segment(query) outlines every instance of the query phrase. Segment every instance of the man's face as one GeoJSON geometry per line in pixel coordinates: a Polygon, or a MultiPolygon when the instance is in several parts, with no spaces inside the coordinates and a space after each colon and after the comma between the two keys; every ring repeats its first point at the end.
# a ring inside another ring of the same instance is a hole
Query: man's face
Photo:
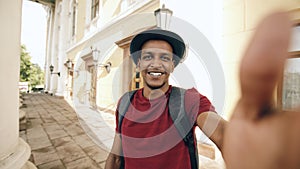
{"type": "Polygon", "coordinates": [[[149,88],[153,90],[154,89],[167,88],[169,85],[168,80],[170,73],[174,71],[173,51],[171,45],[165,41],[161,40],[149,40],[142,46],[141,55],[138,62],[137,67],[141,73],[142,76],[144,81],[144,86],[149,88]]]}

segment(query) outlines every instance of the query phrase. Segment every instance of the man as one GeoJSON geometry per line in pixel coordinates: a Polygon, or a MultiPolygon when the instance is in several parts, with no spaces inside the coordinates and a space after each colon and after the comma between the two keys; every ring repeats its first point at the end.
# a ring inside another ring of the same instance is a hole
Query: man
{"type": "MultiPolygon", "coordinates": [[[[222,141],[215,141],[221,148],[227,169],[280,169],[284,168],[295,169],[300,169],[300,137],[299,133],[300,125],[300,110],[298,109],[293,112],[283,112],[275,108],[273,101],[274,90],[279,80],[284,67],[284,63],[288,54],[288,49],[292,24],[287,13],[282,12],[278,12],[270,15],[259,24],[255,33],[241,61],[240,72],[241,92],[241,96],[230,121],[226,126],[224,136],[220,135],[222,141]]],[[[108,169],[118,168],[119,161],[120,159],[118,155],[110,154],[107,160],[106,167],[108,169]]],[[[119,138],[117,136],[114,143],[113,149],[120,150],[122,149],[119,138]]],[[[144,169],[144,166],[153,164],[149,163],[139,167],[144,169]]],[[[216,115],[213,113],[205,113],[208,114],[216,115]]],[[[178,161],[173,161],[173,163],[178,163],[178,161]]]]}
{"type": "MultiPolygon", "coordinates": [[[[174,89],[169,84],[169,77],[184,55],[186,47],[184,41],[180,36],[173,32],[156,28],[142,32],[135,36],[132,41],[130,47],[131,56],[142,76],[144,87],[136,92],[131,99],[131,103],[120,126],[117,119],[116,135],[113,146],[113,149],[108,158],[106,164],[106,169],[120,168],[121,153],[124,153],[125,168],[132,169],[162,168],[165,169],[188,169],[193,168],[190,159],[189,150],[180,136],[169,113],[169,102],[170,94],[174,89]]],[[[224,130],[226,122],[215,112],[214,108],[206,97],[200,94],[195,88],[186,90],[184,97],[184,103],[185,110],[190,122],[192,130],[197,126],[221,149],[224,130]]],[[[117,118],[119,115],[119,103],[116,114],[117,118]]]]}

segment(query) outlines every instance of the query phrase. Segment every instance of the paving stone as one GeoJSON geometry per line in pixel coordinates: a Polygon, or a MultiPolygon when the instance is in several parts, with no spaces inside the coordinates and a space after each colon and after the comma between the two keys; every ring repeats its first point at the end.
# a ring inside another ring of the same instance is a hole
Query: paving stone
{"type": "Polygon", "coordinates": [[[61,126],[59,125],[55,122],[53,123],[44,123],[43,126],[46,132],[53,132],[53,131],[61,129],[61,126]]]}
{"type": "Polygon", "coordinates": [[[33,138],[28,138],[28,140],[27,141],[30,146],[32,150],[34,150],[47,147],[49,146],[53,146],[52,145],[48,137],[46,136],[47,137],[33,138]]]}
{"type": "MultiPolygon", "coordinates": [[[[66,119],[65,118],[62,113],[58,112],[60,111],[55,110],[55,112],[51,112],[51,116],[57,121],[59,121],[59,119],[68,120],[66,119]]],[[[49,112],[49,114],[50,114],[50,113],[49,112]]]]}
{"type": "Polygon", "coordinates": [[[95,145],[95,144],[91,139],[90,137],[85,134],[81,134],[83,135],[78,135],[73,137],[74,141],[82,148],[90,147],[91,146],[95,145]]]}
{"type": "Polygon", "coordinates": [[[62,146],[56,147],[57,150],[60,157],[63,161],[65,163],[66,163],[76,160],[80,158],[86,157],[86,155],[85,153],[78,145],[70,143],[71,144],[69,144],[62,146]]]}
{"type": "Polygon", "coordinates": [[[47,110],[43,109],[40,109],[39,112],[39,114],[48,115],[48,114],[47,110]]]}
{"type": "Polygon", "coordinates": [[[94,161],[86,157],[87,158],[83,158],[70,162],[71,163],[66,163],[66,167],[69,169],[102,169],[101,167],[97,165],[94,161]]]}
{"type": "Polygon", "coordinates": [[[61,115],[59,116],[53,116],[53,117],[57,122],[62,121],[67,121],[68,119],[61,115]]]}
{"type": "Polygon", "coordinates": [[[68,144],[73,143],[74,145],[74,140],[69,136],[65,137],[59,138],[52,140],[52,143],[55,148],[56,147],[64,146],[68,144]]]}
{"type": "Polygon", "coordinates": [[[64,104],[65,105],[61,105],[55,109],[59,112],[61,112],[65,111],[65,108],[61,107],[62,106],[68,106],[64,104]]]}
{"type": "Polygon", "coordinates": [[[65,137],[69,135],[62,129],[58,129],[60,130],[56,130],[48,132],[47,133],[49,136],[51,140],[58,138],[65,137]]]}
{"type": "Polygon", "coordinates": [[[74,115],[65,115],[67,119],[71,120],[72,121],[78,121],[78,118],[76,114],[74,115]]]}
{"type": "Polygon", "coordinates": [[[64,128],[67,132],[69,135],[74,136],[83,134],[84,132],[82,128],[77,126],[76,124],[70,124],[66,125],[63,126],[65,126],[64,128]]]}
{"type": "Polygon", "coordinates": [[[43,128],[41,128],[43,127],[39,125],[37,126],[36,126],[27,130],[27,135],[28,139],[39,138],[43,137],[47,137],[47,135],[43,128]]]}
{"type": "Polygon", "coordinates": [[[43,111],[39,111],[39,113],[42,119],[43,118],[52,118],[52,115],[50,114],[46,111],[42,110],[43,111]]]}
{"type": "Polygon", "coordinates": [[[62,121],[58,121],[58,124],[63,125],[68,125],[73,123],[73,122],[69,120],[66,120],[62,121]]]}
{"type": "Polygon", "coordinates": [[[36,149],[38,150],[33,150],[32,153],[35,166],[36,165],[38,165],[54,161],[59,159],[59,157],[57,153],[53,147],[45,147],[47,148],[36,149]]]}
{"type": "Polygon", "coordinates": [[[44,122],[39,118],[29,118],[28,121],[30,122],[30,126],[36,126],[41,124],[44,122]]]}
{"type": "Polygon", "coordinates": [[[92,147],[88,147],[83,150],[88,154],[89,157],[98,163],[103,162],[105,161],[108,155],[108,152],[105,151],[97,146],[90,146],[92,147]]]}
{"type": "Polygon", "coordinates": [[[33,113],[32,110],[27,110],[26,113],[27,111],[26,116],[29,118],[40,118],[40,115],[36,112],[33,113]]]}
{"type": "Polygon", "coordinates": [[[45,123],[51,123],[55,122],[55,119],[51,117],[45,117],[47,118],[43,117],[42,118],[45,123]]]}
{"type": "Polygon", "coordinates": [[[55,160],[57,161],[53,161],[48,163],[42,164],[38,166],[37,165],[38,169],[66,169],[66,168],[60,160],[55,160]]]}

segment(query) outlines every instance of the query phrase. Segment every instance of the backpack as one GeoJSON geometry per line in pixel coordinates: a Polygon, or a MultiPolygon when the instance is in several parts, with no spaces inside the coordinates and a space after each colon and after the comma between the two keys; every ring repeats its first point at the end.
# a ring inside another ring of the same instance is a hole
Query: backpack
{"type": "MultiPolygon", "coordinates": [[[[183,140],[185,144],[188,148],[190,158],[191,168],[194,169],[198,169],[198,154],[196,142],[196,138],[193,129],[193,124],[190,123],[186,114],[184,103],[184,98],[186,90],[181,88],[176,87],[172,87],[171,91],[168,105],[169,107],[169,112],[175,126],[178,132],[183,139],[183,140]]],[[[121,127],[123,119],[125,115],[133,97],[137,90],[136,90],[125,93],[121,98],[119,108],[118,110],[119,114],[118,119],[119,133],[121,133],[121,127]]],[[[121,165],[120,169],[124,169],[124,158],[121,154],[121,165]]]]}

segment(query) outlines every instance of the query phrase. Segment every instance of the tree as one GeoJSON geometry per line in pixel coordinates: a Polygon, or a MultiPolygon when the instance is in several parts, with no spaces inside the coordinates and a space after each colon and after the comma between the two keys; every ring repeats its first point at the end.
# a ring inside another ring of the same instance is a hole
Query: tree
{"type": "Polygon", "coordinates": [[[20,82],[29,82],[31,88],[36,87],[34,86],[40,85],[44,83],[44,74],[42,70],[39,66],[38,64],[33,64],[31,61],[31,57],[27,51],[25,45],[21,45],[20,65],[20,82]]]}
{"type": "Polygon", "coordinates": [[[38,85],[40,85],[44,83],[44,74],[42,70],[41,69],[38,64],[32,64],[31,69],[30,83],[32,87],[34,87],[38,85]]]}
{"type": "Polygon", "coordinates": [[[23,82],[29,82],[30,80],[29,81],[31,66],[32,64],[30,60],[31,60],[31,56],[29,54],[26,50],[26,47],[23,45],[21,45],[21,49],[20,64],[20,81],[23,82]]]}

